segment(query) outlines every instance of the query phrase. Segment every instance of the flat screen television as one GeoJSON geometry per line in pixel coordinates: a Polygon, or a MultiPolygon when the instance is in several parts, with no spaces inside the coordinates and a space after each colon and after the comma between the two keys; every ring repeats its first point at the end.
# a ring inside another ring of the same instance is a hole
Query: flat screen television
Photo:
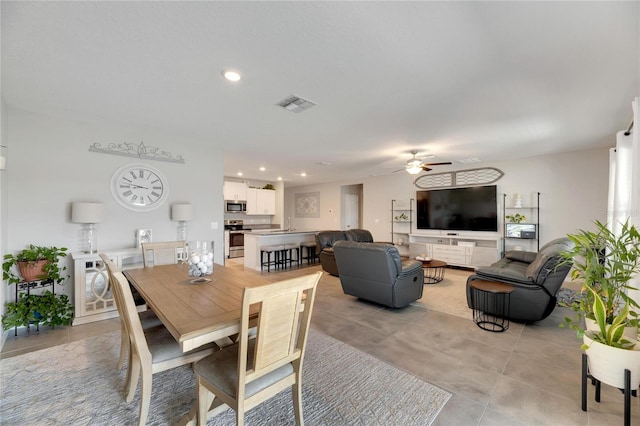
{"type": "Polygon", "coordinates": [[[471,231],[491,231],[496,232],[498,228],[497,219],[497,187],[493,186],[485,186],[417,191],[416,195],[417,205],[417,229],[428,230],[471,231]]]}

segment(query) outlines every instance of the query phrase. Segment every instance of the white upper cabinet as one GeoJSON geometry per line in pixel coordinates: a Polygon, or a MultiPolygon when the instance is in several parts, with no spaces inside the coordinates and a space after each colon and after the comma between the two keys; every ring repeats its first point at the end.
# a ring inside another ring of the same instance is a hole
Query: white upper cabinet
{"type": "Polygon", "coordinates": [[[242,182],[237,182],[225,181],[223,187],[223,192],[224,200],[241,201],[247,201],[247,187],[246,183],[242,182]]]}
{"type": "Polygon", "coordinates": [[[248,188],[247,191],[246,215],[275,215],[276,205],[275,194],[275,190],[269,190],[253,188],[248,188]]]}

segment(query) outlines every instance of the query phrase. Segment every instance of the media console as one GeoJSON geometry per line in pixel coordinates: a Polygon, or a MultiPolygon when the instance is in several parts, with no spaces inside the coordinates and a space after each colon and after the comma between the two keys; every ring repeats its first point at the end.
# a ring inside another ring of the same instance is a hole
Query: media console
{"type": "Polygon", "coordinates": [[[481,266],[487,266],[499,260],[502,243],[502,238],[498,236],[477,234],[479,235],[474,235],[467,232],[461,233],[443,231],[438,234],[410,234],[409,239],[409,250],[411,258],[422,255],[447,262],[450,265],[473,268],[481,266]]]}

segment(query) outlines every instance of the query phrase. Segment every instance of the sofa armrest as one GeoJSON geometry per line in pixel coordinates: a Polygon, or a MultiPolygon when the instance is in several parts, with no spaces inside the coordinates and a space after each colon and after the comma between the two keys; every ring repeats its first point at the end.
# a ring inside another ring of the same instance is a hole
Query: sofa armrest
{"type": "Polygon", "coordinates": [[[402,263],[402,268],[400,272],[399,273],[399,277],[409,276],[410,275],[414,274],[416,270],[421,270],[422,268],[422,263],[418,261],[411,259],[407,260],[403,260],[402,263]]]}

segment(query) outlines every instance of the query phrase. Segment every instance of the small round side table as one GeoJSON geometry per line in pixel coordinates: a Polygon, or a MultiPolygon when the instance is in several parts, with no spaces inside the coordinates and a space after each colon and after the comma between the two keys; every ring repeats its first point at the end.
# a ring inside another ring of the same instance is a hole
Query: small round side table
{"type": "Polygon", "coordinates": [[[471,304],[473,308],[473,317],[474,323],[484,330],[495,332],[505,332],[509,327],[509,321],[510,295],[514,290],[513,286],[505,283],[482,280],[474,280],[469,282],[470,290],[471,304]]]}
{"type": "Polygon", "coordinates": [[[444,274],[447,263],[440,260],[432,259],[428,261],[424,260],[420,262],[422,262],[422,266],[424,273],[424,284],[435,284],[441,282],[444,278],[444,274]]]}

